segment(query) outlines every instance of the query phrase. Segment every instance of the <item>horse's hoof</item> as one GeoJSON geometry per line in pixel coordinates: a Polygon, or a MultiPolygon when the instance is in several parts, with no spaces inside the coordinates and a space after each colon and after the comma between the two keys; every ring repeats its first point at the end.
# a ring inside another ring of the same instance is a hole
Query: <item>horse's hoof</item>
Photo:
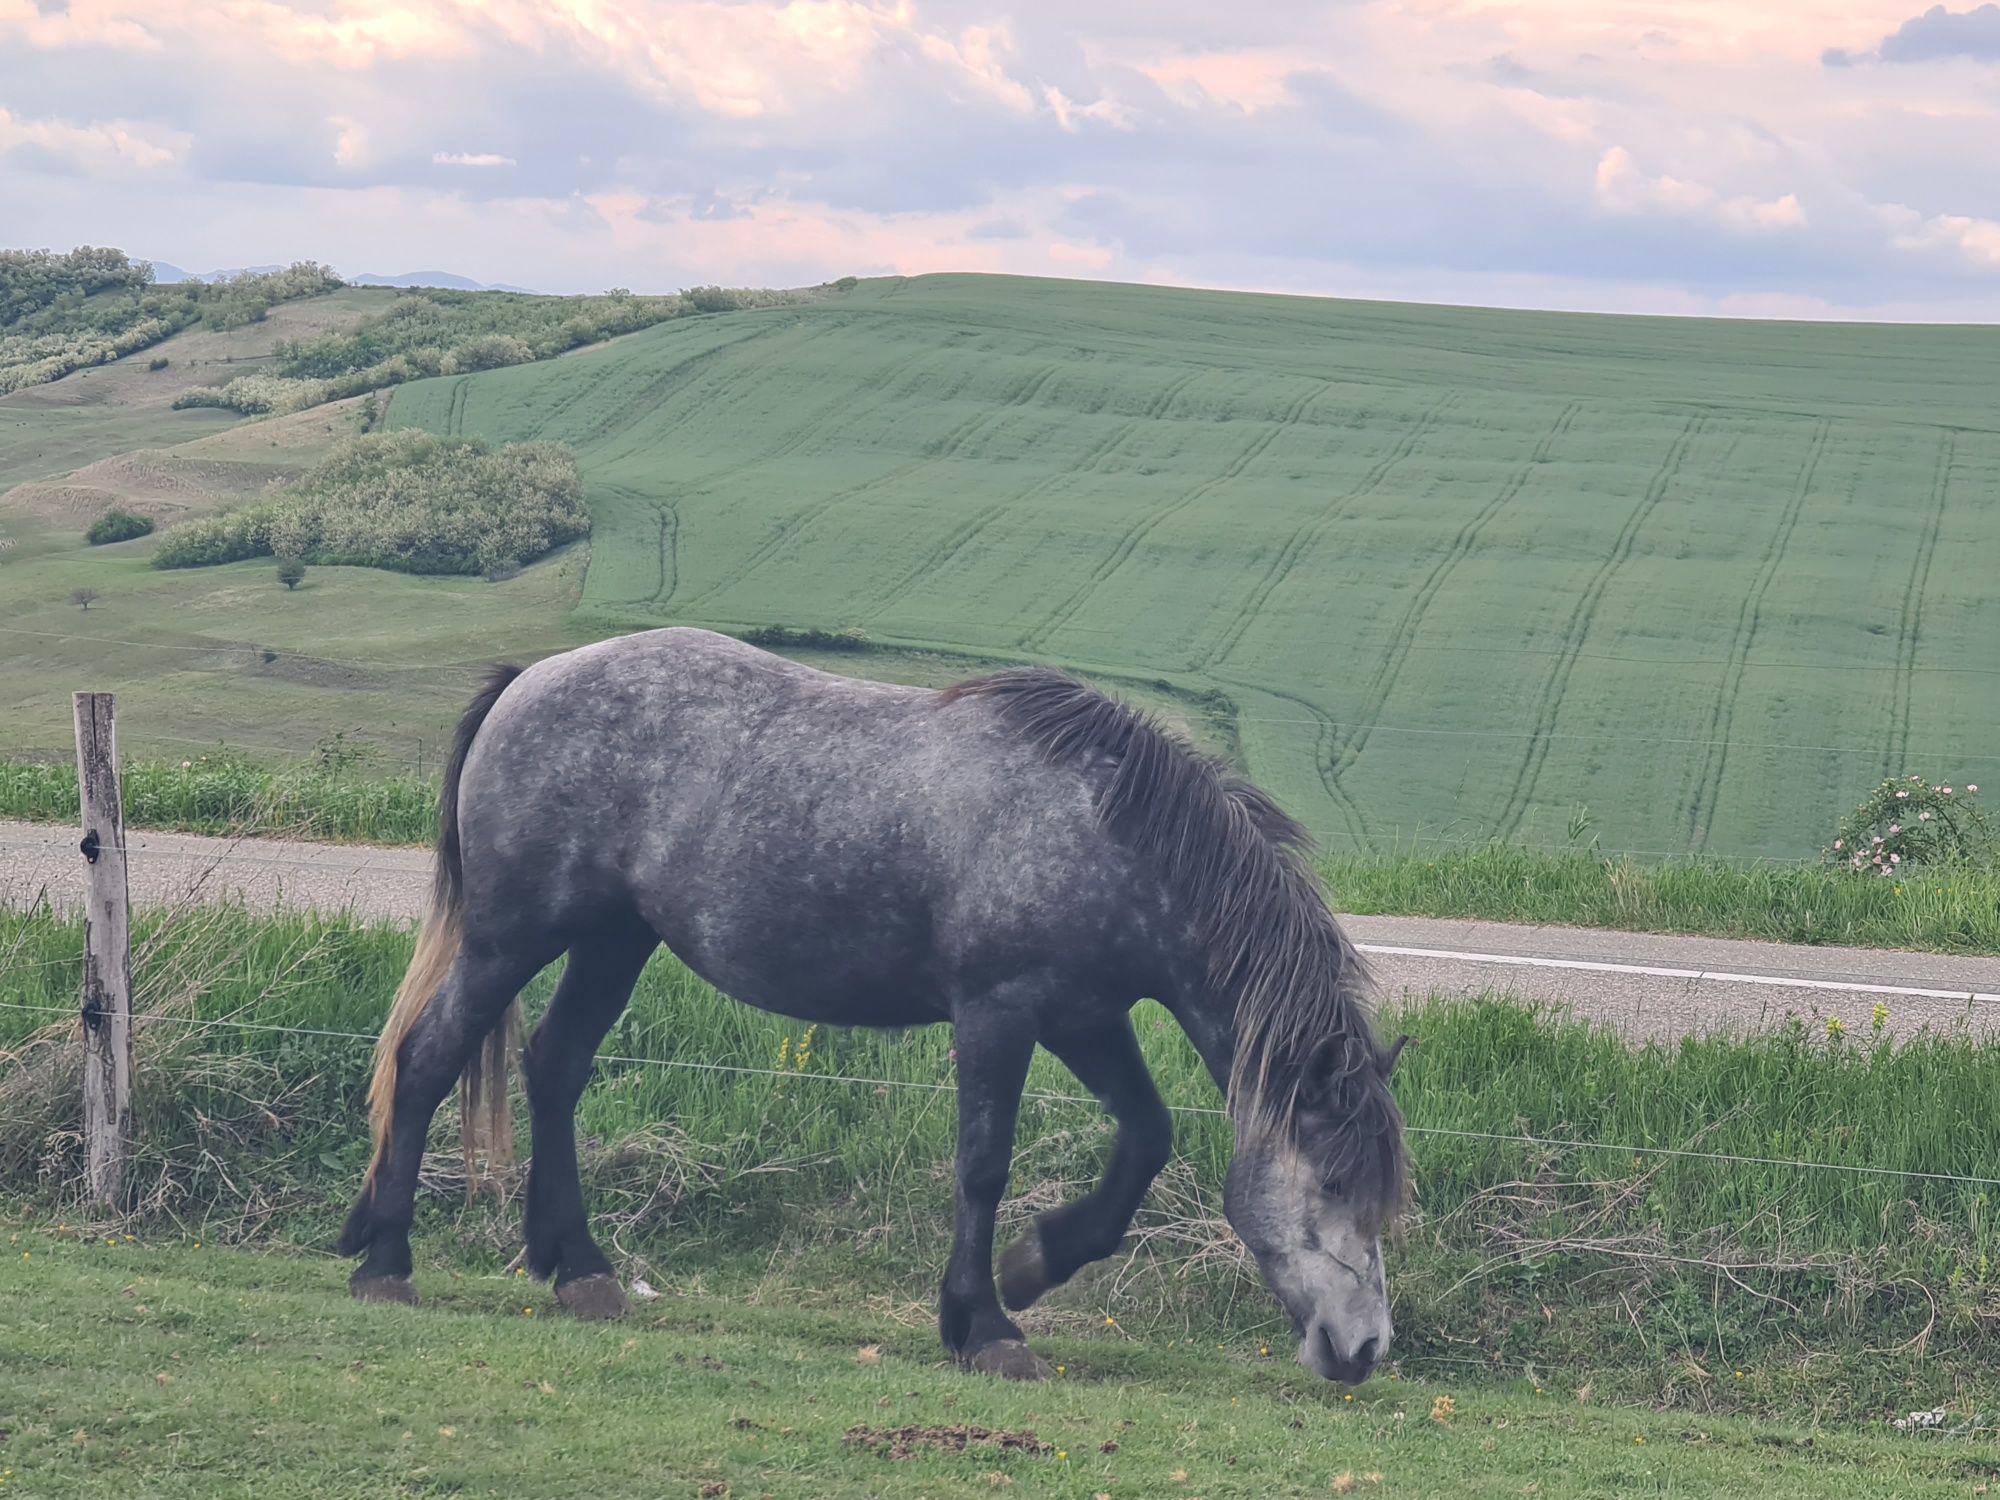
{"type": "Polygon", "coordinates": [[[358,1300],[366,1302],[383,1302],[415,1306],[419,1300],[412,1281],[408,1277],[388,1275],[365,1276],[358,1273],[350,1281],[350,1293],[358,1300]]]}
{"type": "Polygon", "coordinates": [[[576,1318],[592,1321],[610,1321],[623,1317],[627,1311],[627,1301],[617,1278],[611,1274],[599,1273],[557,1284],[556,1291],[557,1301],[576,1318]]]}
{"type": "Polygon", "coordinates": [[[1051,1373],[1050,1365],[1033,1352],[1026,1343],[1019,1340],[1000,1340],[980,1347],[967,1362],[969,1368],[978,1372],[1016,1380],[1042,1380],[1051,1373]]]}
{"type": "Polygon", "coordinates": [[[1009,1310],[1018,1311],[1031,1306],[1050,1287],[1038,1229],[1032,1226],[1025,1234],[1010,1245],[1001,1258],[999,1273],[1000,1290],[1004,1304],[1009,1310]]]}

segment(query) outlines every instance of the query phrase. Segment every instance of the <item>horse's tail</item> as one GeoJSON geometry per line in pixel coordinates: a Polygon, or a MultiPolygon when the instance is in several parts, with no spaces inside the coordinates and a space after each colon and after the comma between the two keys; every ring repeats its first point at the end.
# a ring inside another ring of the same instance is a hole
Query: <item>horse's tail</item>
{"type": "MultiPolygon", "coordinates": [[[[440,825],[431,895],[413,958],[399,987],[375,1049],[375,1067],[369,1095],[373,1155],[365,1179],[370,1190],[390,1148],[400,1049],[410,1031],[437,993],[462,943],[463,864],[458,823],[459,790],[463,767],[477,733],[502,694],[524,670],[516,665],[499,665],[492,670],[460,719],[444,774],[440,802],[440,825]]],[[[506,1113],[506,1072],[509,1045],[520,1029],[517,999],[473,1054],[462,1075],[463,1129],[470,1193],[475,1153],[484,1137],[489,1159],[512,1139],[506,1113]]]]}

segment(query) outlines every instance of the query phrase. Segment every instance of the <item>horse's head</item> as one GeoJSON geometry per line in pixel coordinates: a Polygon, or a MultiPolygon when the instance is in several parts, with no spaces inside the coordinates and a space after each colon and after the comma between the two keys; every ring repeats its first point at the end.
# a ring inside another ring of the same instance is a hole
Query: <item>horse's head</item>
{"type": "Polygon", "coordinates": [[[1403,1041],[1385,1055],[1357,1036],[1316,1048],[1297,1078],[1289,1109],[1280,1112],[1238,1111],[1235,1150],[1226,1185],[1225,1213],[1293,1324],[1300,1364],[1326,1379],[1359,1385],[1386,1355],[1392,1331],[1381,1253],[1381,1233],[1402,1203],[1406,1176],[1400,1116],[1386,1083],[1403,1041]]]}

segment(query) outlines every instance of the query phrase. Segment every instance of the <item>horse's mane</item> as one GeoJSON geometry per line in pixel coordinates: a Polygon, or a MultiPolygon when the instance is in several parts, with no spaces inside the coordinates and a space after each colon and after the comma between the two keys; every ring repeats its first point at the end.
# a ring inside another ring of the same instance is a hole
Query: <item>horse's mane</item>
{"type": "Polygon", "coordinates": [[[1101,766],[1098,812],[1103,826],[1121,843],[1152,863],[1182,906],[1206,955],[1209,981],[1217,996],[1235,1005],[1236,1044],[1228,1091],[1230,1110],[1240,1123],[1291,1133],[1343,1192],[1384,1219],[1401,1207],[1408,1177],[1400,1121],[1373,1033],[1366,967],[1332,915],[1310,862],[1311,842],[1305,830],[1267,795],[1150,718],[1057,671],[1024,667],[975,678],[945,690],[945,700],[984,699],[1051,763],[1101,766]],[[1303,1086],[1320,1084],[1337,1104],[1313,1141],[1297,1135],[1303,1086]]]}

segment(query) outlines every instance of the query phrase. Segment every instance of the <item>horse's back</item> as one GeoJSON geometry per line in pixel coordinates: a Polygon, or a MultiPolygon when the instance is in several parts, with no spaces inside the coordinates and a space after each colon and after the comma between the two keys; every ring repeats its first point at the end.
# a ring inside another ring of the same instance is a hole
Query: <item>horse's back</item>
{"type": "Polygon", "coordinates": [[[799,990],[810,988],[825,1020],[899,1022],[935,1018],[941,995],[966,970],[1004,968],[1078,922],[1101,933],[1119,909],[1130,869],[1098,832],[1087,778],[1038,758],[985,707],[926,689],[838,678],[705,630],[669,629],[612,639],[536,664],[508,689],[479,733],[459,799],[469,890],[499,909],[566,914],[576,923],[604,910],[635,909],[690,966],[739,999],[800,1014],[799,990]]]}

